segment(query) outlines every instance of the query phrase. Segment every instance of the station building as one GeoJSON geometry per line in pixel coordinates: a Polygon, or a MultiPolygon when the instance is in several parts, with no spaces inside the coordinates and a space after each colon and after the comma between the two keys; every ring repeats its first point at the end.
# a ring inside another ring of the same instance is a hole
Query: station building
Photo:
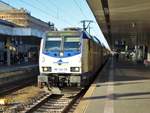
{"type": "Polygon", "coordinates": [[[8,4],[5,3],[0,1],[0,45],[0,65],[13,65],[25,63],[37,63],[38,61],[38,54],[40,45],[40,41],[42,37],[42,36],[45,31],[54,30],[54,25],[43,21],[32,16],[31,15],[31,14],[24,9],[18,9],[14,8],[8,4]]]}

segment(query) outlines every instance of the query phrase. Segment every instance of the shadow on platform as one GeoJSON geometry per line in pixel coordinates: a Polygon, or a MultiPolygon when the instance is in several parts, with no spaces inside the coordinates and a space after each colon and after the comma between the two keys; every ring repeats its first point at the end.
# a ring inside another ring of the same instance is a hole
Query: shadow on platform
{"type": "Polygon", "coordinates": [[[108,98],[106,99],[120,100],[127,100],[142,99],[150,99],[150,94],[150,92],[134,92],[130,93],[116,94],[117,93],[109,95],[97,96],[86,97],[81,100],[90,100],[100,99],[104,99],[108,98]],[[142,97],[144,96],[149,96],[149,97],[142,97]],[[137,97],[134,96],[139,96],[139,98],[137,97]],[[113,98],[110,98],[111,97],[113,98]]]}

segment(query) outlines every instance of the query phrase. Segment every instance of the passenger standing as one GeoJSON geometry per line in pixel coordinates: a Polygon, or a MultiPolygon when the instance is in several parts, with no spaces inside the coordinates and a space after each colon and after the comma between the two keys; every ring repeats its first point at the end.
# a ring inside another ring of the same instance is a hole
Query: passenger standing
{"type": "Polygon", "coordinates": [[[119,58],[119,53],[117,51],[116,56],[116,62],[118,62],[119,58]]]}
{"type": "Polygon", "coordinates": [[[126,57],[127,57],[127,61],[131,60],[130,59],[130,53],[128,53],[126,57]]]}

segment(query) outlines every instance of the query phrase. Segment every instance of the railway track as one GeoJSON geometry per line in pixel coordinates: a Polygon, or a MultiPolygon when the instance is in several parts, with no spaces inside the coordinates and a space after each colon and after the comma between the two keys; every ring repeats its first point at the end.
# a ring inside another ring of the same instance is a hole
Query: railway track
{"type": "MultiPolygon", "coordinates": [[[[17,91],[26,87],[31,86],[36,83],[36,81],[35,77],[30,77],[30,80],[29,78],[27,79],[22,80],[18,81],[15,81],[7,84],[1,85],[0,86],[0,98],[5,99],[6,99],[5,97],[12,94],[12,93],[17,91]]],[[[10,99],[9,101],[7,101],[6,105],[0,105],[0,113],[16,113],[11,111],[15,111],[13,110],[17,108],[15,107],[13,107],[13,104],[10,99]]]]}
{"type": "Polygon", "coordinates": [[[44,97],[39,100],[36,101],[36,102],[29,106],[23,111],[20,113],[67,113],[67,112],[71,113],[72,110],[69,110],[73,108],[73,106],[76,102],[78,100],[82,97],[85,92],[85,89],[80,90],[76,90],[72,89],[73,90],[65,91],[64,90],[63,95],[54,95],[48,94],[44,96],[44,97]]]}

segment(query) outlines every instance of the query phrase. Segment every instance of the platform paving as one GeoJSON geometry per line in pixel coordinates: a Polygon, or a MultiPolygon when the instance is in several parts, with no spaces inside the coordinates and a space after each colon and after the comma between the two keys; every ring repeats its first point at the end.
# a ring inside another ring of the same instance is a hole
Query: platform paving
{"type": "Polygon", "coordinates": [[[89,89],[89,90],[85,95],[79,104],[76,110],[75,109],[75,113],[150,113],[150,68],[146,67],[142,64],[137,64],[125,61],[120,61],[116,62],[115,60],[111,59],[107,62],[107,64],[106,65],[100,73],[95,81],[89,89]],[[91,87],[92,87],[93,90],[91,90],[91,87]]]}

